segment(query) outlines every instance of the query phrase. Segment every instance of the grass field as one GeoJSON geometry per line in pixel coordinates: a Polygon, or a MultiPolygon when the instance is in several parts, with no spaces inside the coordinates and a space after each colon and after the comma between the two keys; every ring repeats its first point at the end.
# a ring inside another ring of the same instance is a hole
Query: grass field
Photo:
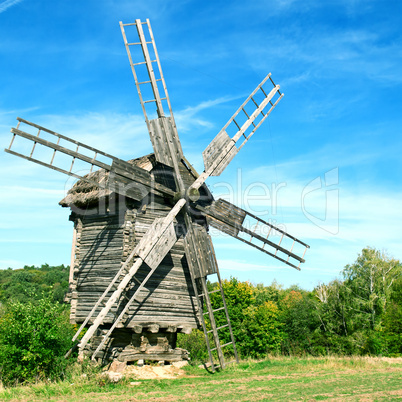
{"type": "Polygon", "coordinates": [[[402,358],[339,358],[335,357],[315,358],[295,358],[273,357],[262,361],[245,361],[238,365],[230,367],[224,371],[212,374],[196,367],[186,367],[184,375],[175,379],[153,380],[139,380],[135,378],[126,378],[116,384],[106,380],[96,371],[88,369],[85,375],[77,372],[67,380],[56,383],[40,383],[28,386],[20,386],[0,391],[0,400],[29,401],[50,400],[61,401],[135,401],[139,400],[168,401],[207,400],[224,401],[255,401],[264,400],[287,401],[321,400],[336,401],[379,401],[402,400],[402,358]]]}

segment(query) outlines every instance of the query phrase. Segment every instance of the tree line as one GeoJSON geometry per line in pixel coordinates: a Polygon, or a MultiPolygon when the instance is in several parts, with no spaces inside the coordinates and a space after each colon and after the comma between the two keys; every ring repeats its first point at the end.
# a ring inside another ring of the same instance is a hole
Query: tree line
{"type": "MultiPolygon", "coordinates": [[[[316,356],[329,354],[346,355],[380,355],[393,357],[402,355],[402,266],[399,260],[388,257],[385,253],[372,248],[364,248],[353,264],[347,265],[341,272],[340,278],[318,286],[310,292],[293,285],[285,290],[280,284],[274,282],[268,286],[239,281],[235,278],[224,280],[222,284],[237,347],[242,357],[251,357],[260,358],[269,354],[298,355],[308,354],[316,356]]],[[[199,330],[187,338],[181,337],[179,344],[188,349],[196,356],[206,358],[203,335],[199,330]]],[[[212,293],[211,298],[215,308],[222,306],[219,293],[212,293]]],[[[223,311],[216,313],[217,327],[226,323],[223,311]]],[[[230,335],[227,331],[220,334],[222,344],[230,341],[230,335]]],[[[210,290],[218,289],[218,285],[209,283],[210,290]]]]}
{"type": "MultiPolygon", "coordinates": [[[[275,281],[268,286],[240,281],[233,277],[222,282],[238,352],[241,357],[262,358],[271,354],[294,355],[365,355],[402,356],[402,263],[373,248],[364,248],[354,263],[343,268],[339,278],[308,291],[293,285],[286,289],[275,281]]],[[[0,270],[0,380],[6,385],[43,378],[60,378],[70,362],[62,358],[71,345],[71,339],[76,329],[69,321],[69,305],[62,303],[68,288],[69,267],[62,265],[54,267],[45,264],[40,267],[28,266],[15,270],[10,269],[0,270]]],[[[178,346],[189,350],[192,361],[206,360],[207,354],[204,336],[201,331],[195,329],[191,335],[179,334],[178,346]]],[[[218,292],[210,294],[215,308],[219,307],[221,300],[218,292]]],[[[216,313],[217,326],[225,324],[223,311],[216,313]]],[[[221,344],[230,341],[228,332],[221,332],[221,344]]],[[[208,283],[209,289],[215,291],[218,287],[217,283],[208,283]]]]}

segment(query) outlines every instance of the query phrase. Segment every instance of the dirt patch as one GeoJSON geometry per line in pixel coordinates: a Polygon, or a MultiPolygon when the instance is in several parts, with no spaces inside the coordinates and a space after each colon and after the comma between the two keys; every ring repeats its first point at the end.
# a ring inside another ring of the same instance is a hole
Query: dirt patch
{"type": "MultiPolygon", "coordinates": [[[[186,362],[179,362],[177,363],[173,363],[169,365],[160,366],[158,365],[144,365],[142,366],[128,365],[123,368],[122,366],[118,371],[114,371],[112,367],[111,370],[105,372],[105,375],[108,375],[111,379],[115,378],[118,379],[124,377],[138,379],[173,379],[181,377],[185,375],[185,371],[181,368],[186,365],[186,362]]],[[[133,385],[139,385],[137,384],[133,383],[133,385]]]]}
{"type": "Polygon", "coordinates": [[[177,378],[185,374],[184,370],[171,365],[165,366],[151,366],[145,365],[142,367],[132,366],[128,366],[124,373],[126,376],[133,377],[137,379],[172,379],[177,378]]]}

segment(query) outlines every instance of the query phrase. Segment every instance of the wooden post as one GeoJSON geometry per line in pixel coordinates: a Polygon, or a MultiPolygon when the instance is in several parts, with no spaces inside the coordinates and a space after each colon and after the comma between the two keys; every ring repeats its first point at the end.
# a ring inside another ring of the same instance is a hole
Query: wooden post
{"type": "Polygon", "coordinates": [[[69,283],[70,287],[73,281],[74,272],[75,258],[75,254],[77,235],[77,230],[75,226],[74,227],[73,232],[73,236],[71,254],[70,264],[69,279],[69,283]]]}

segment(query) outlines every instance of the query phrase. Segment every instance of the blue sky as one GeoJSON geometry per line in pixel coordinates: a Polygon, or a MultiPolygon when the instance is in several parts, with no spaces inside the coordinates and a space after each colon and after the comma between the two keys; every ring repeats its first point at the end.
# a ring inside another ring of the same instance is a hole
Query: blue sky
{"type": "MultiPolygon", "coordinates": [[[[242,280],[268,284],[274,279],[286,286],[297,284],[307,289],[334,279],[346,264],[353,262],[363,247],[369,246],[386,251],[395,258],[402,259],[401,227],[402,75],[402,3],[398,1],[343,0],[322,2],[309,0],[231,1],[85,1],[0,0],[0,53],[1,63],[0,88],[0,141],[2,148],[8,147],[11,136],[9,131],[19,116],[125,159],[141,156],[152,151],[118,23],[150,18],[184,151],[187,157],[199,171],[203,170],[201,153],[248,95],[269,71],[285,95],[279,105],[221,176],[207,181],[215,196],[222,196],[282,227],[311,245],[300,273],[232,238],[214,234],[214,243],[223,277],[235,276],[242,280]]],[[[0,268],[17,268],[27,264],[69,264],[72,232],[68,211],[57,204],[74,181],[65,176],[2,152],[0,156],[0,214],[0,268]]]]}

